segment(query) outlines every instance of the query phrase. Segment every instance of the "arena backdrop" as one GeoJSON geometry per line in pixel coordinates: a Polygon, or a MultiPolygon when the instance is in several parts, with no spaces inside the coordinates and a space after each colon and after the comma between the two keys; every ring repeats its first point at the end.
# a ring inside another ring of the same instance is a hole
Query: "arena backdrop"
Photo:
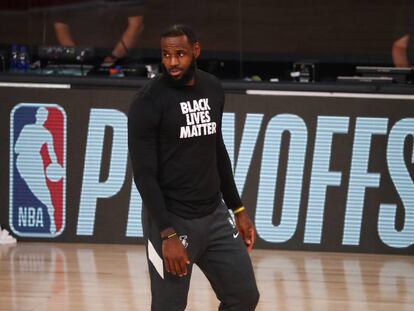
{"type": "MultiPolygon", "coordinates": [[[[256,224],[258,235],[257,248],[407,254],[414,254],[414,149],[414,98],[393,96],[374,98],[364,98],[366,94],[339,96],[331,96],[327,93],[304,96],[300,93],[258,95],[228,94],[223,124],[224,139],[232,161],[237,185],[249,213],[256,224]]],[[[140,221],[141,199],[134,185],[127,150],[127,110],[135,91],[115,89],[43,89],[1,88],[0,101],[1,176],[0,181],[0,223],[21,240],[69,242],[120,243],[143,243],[140,221]]]]}

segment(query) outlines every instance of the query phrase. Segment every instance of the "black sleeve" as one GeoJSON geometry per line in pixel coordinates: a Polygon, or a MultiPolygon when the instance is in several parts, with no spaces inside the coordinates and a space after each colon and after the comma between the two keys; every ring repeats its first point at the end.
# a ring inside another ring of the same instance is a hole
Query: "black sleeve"
{"type": "Polygon", "coordinates": [[[155,104],[147,94],[138,94],[131,105],[128,117],[128,144],[130,157],[132,164],[134,179],[136,185],[146,207],[156,223],[160,232],[165,229],[171,226],[163,195],[157,179],[157,166],[158,162],[157,153],[157,131],[160,115],[155,104]]]}
{"type": "Polygon", "coordinates": [[[235,209],[242,206],[243,204],[241,200],[235,183],[232,169],[230,159],[223,140],[221,126],[222,128],[222,118],[224,106],[225,97],[224,92],[220,85],[221,97],[221,114],[219,123],[217,127],[217,148],[216,146],[217,154],[217,165],[220,179],[221,183],[220,185],[220,189],[223,195],[223,198],[226,204],[229,209],[235,209]]]}

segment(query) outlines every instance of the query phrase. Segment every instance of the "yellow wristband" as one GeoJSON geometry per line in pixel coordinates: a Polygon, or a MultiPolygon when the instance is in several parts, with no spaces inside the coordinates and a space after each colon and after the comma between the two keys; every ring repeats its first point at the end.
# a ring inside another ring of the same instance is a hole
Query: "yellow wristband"
{"type": "Polygon", "coordinates": [[[164,240],[162,241],[170,239],[175,236],[177,236],[177,233],[175,232],[173,233],[172,233],[165,237],[161,239],[164,240]]]}
{"type": "Polygon", "coordinates": [[[243,206],[234,210],[233,211],[234,215],[235,214],[239,213],[245,210],[245,207],[243,206]]]}

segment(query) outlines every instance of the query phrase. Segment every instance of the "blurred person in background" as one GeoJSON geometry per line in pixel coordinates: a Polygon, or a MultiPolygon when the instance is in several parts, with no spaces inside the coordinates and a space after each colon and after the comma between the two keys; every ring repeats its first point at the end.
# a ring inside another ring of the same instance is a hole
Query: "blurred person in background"
{"type": "MultiPolygon", "coordinates": [[[[53,17],[53,25],[57,41],[61,45],[70,47],[82,45],[85,46],[103,47],[107,48],[111,51],[104,59],[104,63],[113,63],[120,59],[126,58],[131,50],[136,47],[140,36],[144,28],[143,5],[143,1],[137,0],[133,1],[111,0],[101,0],[99,1],[91,1],[57,7],[53,17]]],[[[60,5],[63,1],[58,1],[60,5]]]]}

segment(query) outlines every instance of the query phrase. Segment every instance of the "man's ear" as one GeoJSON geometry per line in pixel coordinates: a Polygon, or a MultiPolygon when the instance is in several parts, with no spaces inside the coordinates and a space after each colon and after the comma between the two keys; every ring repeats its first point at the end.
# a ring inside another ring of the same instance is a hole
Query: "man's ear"
{"type": "Polygon", "coordinates": [[[197,43],[194,43],[193,49],[193,53],[196,59],[200,56],[201,52],[201,46],[199,42],[195,42],[197,43]]]}

